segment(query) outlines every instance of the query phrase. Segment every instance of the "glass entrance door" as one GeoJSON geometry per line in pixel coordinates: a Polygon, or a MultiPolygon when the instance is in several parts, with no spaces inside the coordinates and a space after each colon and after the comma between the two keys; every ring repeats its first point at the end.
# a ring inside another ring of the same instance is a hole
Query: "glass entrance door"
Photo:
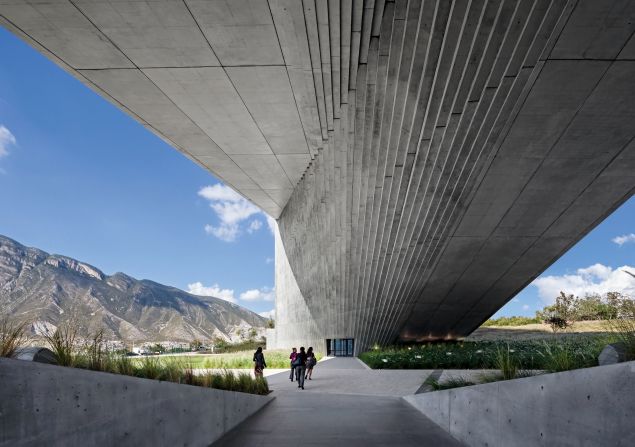
{"type": "Polygon", "coordinates": [[[354,356],[354,339],[327,339],[327,356],[354,356]]]}

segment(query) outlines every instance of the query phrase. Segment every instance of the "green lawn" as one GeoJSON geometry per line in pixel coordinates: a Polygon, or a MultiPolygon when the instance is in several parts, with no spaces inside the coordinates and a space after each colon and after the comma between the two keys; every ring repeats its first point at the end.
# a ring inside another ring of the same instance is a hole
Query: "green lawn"
{"type": "MultiPolygon", "coordinates": [[[[187,355],[163,356],[159,357],[162,362],[172,362],[181,363],[196,369],[249,369],[253,368],[253,351],[244,351],[240,352],[223,354],[201,354],[187,355]]],[[[270,351],[265,350],[264,353],[266,362],[268,368],[282,369],[290,367],[289,352],[280,350],[270,351]]],[[[316,352],[316,357],[319,361],[322,357],[322,354],[316,352]]],[[[135,363],[141,362],[141,358],[134,358],[135,363]]]]}

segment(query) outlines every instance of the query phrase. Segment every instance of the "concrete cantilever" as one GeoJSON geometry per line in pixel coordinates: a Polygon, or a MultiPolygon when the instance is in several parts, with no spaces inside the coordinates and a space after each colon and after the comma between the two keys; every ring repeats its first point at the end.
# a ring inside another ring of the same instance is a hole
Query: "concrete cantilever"
{"type": "Polygon", "coordinates": [[[355,353],[374,343],[456,337],[468,334],[635,192],[635,2],[626,0],[494,0],[485,2],[390,0],[58,0],[51,2],[0,0],[0,21],[19,36],[278,219],[276,332],[270,341],[274,347],[307,342],[324,351],[326,339],[354,339],[355,353]]]}

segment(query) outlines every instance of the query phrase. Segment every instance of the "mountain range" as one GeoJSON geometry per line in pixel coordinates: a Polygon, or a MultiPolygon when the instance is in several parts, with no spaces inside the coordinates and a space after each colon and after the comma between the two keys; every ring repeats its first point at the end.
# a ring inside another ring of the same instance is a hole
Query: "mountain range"
{"type": "Polygon", "coordinates": [[[179,289],[148,280],[138,280],[123,273],[116,273],[110,276],[90,265],[65,256],[50,254],[36,248],[27,247],[7,237],[0,236],[0,316],[30,322],[33,333],[40,334],[45,331],[51,331],[71,315],[81,323],[81,335],[85,336],[101,328],[105,329],[107,339],[137,342],[148,341],[176,341],[209,340],[215,338],[229,340],[236,339],[237,332],[248,333],[253,327],[259,334],[263,331],[266,319],[247,309],[219,298],[194,295],[179,289]]]}

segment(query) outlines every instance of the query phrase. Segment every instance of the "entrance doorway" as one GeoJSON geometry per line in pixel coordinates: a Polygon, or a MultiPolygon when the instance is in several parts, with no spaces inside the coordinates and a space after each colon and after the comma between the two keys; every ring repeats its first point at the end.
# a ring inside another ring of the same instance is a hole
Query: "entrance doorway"
{"type": "Polygon", "coordinates": [[[327,356],[354,356],[354,339],[326,339],[327,349],[327,356]]]}

